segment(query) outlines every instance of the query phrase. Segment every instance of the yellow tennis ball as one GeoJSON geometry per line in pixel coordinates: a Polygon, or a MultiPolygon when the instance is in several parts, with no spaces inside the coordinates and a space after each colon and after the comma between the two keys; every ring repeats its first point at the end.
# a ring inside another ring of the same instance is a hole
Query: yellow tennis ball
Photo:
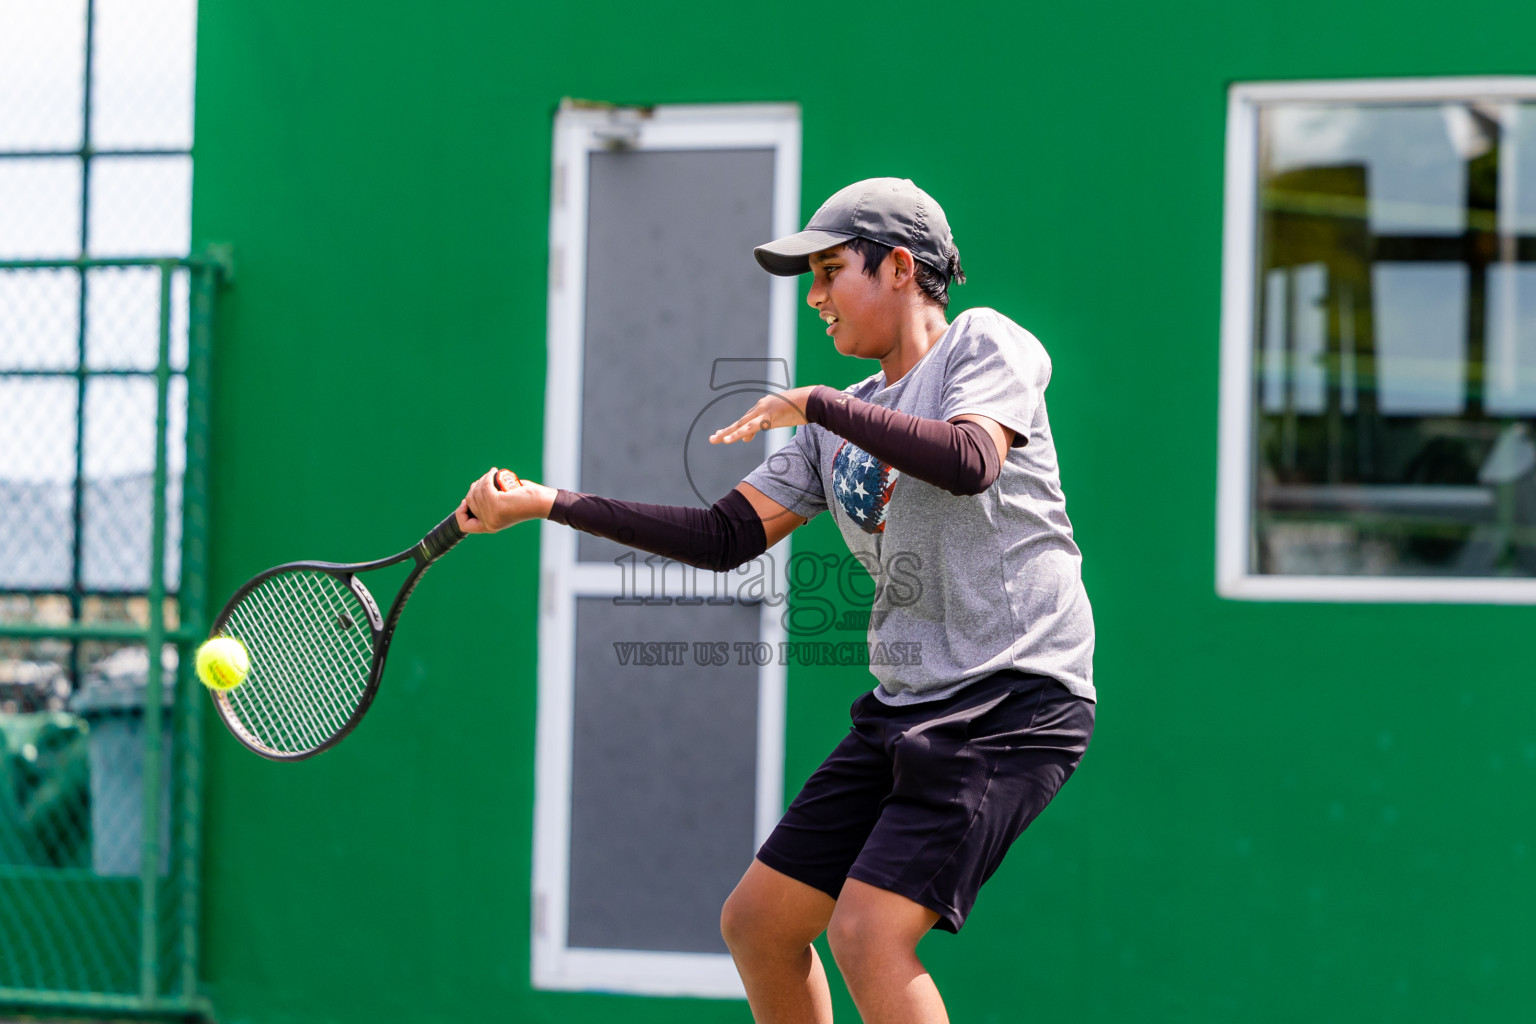
{"type": "Polygon", "coordinates": [[[209,688],[221,690],[229,690],[242,684],[250,671],[249,656],[243,644],[235,637],[221,636],[212,639],[201,645],[196,654],[196,672],[201,682],[209,688]]]}

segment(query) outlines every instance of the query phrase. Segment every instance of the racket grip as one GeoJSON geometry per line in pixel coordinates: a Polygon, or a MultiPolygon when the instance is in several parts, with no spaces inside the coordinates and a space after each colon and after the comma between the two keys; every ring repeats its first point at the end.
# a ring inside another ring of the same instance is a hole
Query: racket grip
{"type": "Polygon", "coordinates": [[[430,531],[422,541],[421,545],[429,562],[441,557],[464,539],[465,535],[458,525],[455,513],[450,515],[430,531]]]}

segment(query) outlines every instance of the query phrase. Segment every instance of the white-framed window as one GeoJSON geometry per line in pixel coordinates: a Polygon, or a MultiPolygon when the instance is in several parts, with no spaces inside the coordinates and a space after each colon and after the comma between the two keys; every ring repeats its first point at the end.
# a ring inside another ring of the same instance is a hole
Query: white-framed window
{"type": "MultiPolygon", "coordinates": [[[[536,987],[718,997],[744,995],[717,928],[720,905],[783,810],[784,667],[775,654],[783,637],[788,541],[734,573],[709,574],[547,522],[542,529],[531,979],[536,987]]],[[[702,105],[632,109],[566,102],[555,120],[551,225],[544,484],[622,499],[706,506],[723,496],[790,434],[780,429],[749,445],[709,446],[708,433],[738,417],[761,393],[793,384],[796,281],[762,273],[751,247],[799,229],[800,117],[794,105],[702,105]]]]}
{"type": "Polygon", "coordinates": [[[1437,78],[1234,85],[1230,90],[1227,131],[1217,524],[1217,588],[1226,597],[1274,600],[1536,603],[1536,78],[1437,78]]]}

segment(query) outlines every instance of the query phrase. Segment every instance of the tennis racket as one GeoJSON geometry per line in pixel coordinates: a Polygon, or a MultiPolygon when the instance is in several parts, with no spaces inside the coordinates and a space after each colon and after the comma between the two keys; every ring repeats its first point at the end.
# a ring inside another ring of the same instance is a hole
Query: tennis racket
{"type": "MultiPolygon", "coordinates": [[[[465,537],[452,513],[410,548],[380,560],[347,564],[313,561],[290,562],[270,568],[247,581],[232,596],[214,620],[209,636],[231,636],[242,642],[249,656],[250,670],[242,684],[227,690],[210,690],[219,714],[236,739],[254,752],[272,760],[293,761],[311,757],[335,745],[356,727],[377,694],[390,644],[405,604],[426,571],[465,537]],[[409,561],[415,562],[385,616],[359,575],[409,561]]],[[[504,470],[495,477],[499,490],[516,485],[516,477],[504,470]]]]}

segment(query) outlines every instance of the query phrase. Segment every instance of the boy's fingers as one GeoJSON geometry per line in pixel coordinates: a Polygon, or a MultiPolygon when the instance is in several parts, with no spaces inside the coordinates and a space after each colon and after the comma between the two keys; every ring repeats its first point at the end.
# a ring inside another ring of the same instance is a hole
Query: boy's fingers
{"type": "Polygon", "coordinates": [[[466,498],[466,504],[472,513],[478,516],[481,513],[477,510],[483,510],[486,504],[485,479],[481,478],[475,481],[470,490],[469,494],[466,498]]]}
{"type": "Polygon", "coordinates": [[[467,501],[463,501],[456,511],[456,519],[461,530],[466,534],[484,532],[483,524],[469,513],[467,501]]]}

